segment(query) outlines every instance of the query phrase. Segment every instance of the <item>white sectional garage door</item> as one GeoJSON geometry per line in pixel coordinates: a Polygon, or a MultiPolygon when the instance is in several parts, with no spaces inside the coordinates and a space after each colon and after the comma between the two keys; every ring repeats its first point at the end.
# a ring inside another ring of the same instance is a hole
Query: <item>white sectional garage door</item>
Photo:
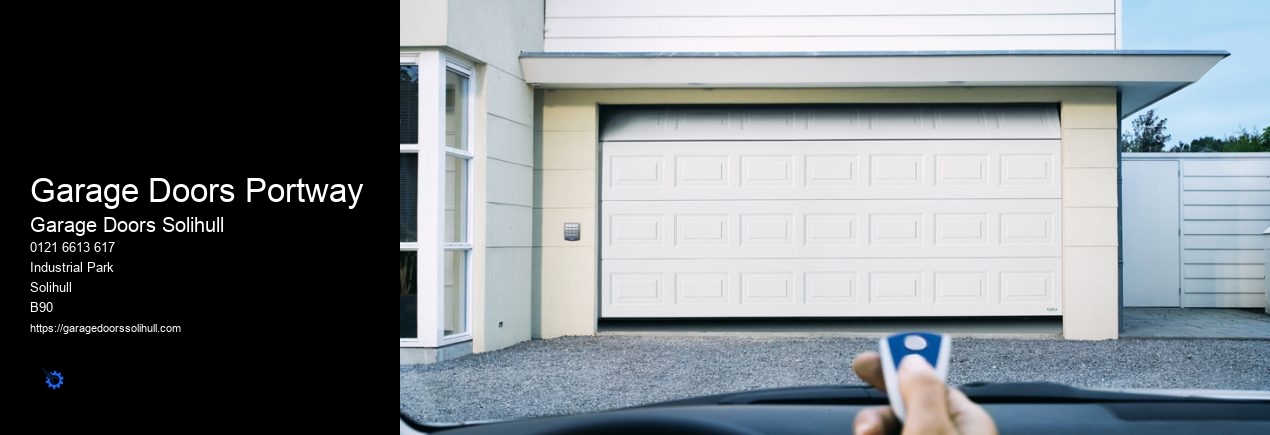
{"type": "Polygon", "coordinates": [[[827,317],[1061,315],[1060,154],[1057,108],[1051,105],[876,105],[856,106],[645,108],[606,109],[602,128],[601,245],[601,316],[609,318],[652,317],[827,317]]]}

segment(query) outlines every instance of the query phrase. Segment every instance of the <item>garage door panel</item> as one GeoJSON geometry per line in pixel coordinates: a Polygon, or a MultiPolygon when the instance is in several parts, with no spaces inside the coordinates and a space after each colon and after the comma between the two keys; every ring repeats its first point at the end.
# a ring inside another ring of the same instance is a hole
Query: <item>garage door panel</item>
{"type": "Polygon", "coordinates": [[[607,271],[602,283],[603,317],[766,317],[789,316],[939,316],[1060,315],[1060,264],[1058,258],[993,258],[990,263],[980,259],[834,259],[749,261],[709,259],[683,260],[646,259],[640,260],[604,260],[601,266],[607,271]]]}
{"type": "Polygon", "coordinates": [[[941,154],[934,157],[935,171],[935,184],[947,186],[976,186],[985,187],[989,185],[990,181],[988,174],[989,162],[989,154],[941,154]]]}
{"type": "Polygon", "coordinates": [[[1059,198],[1058,140],[997,140],[993,141],[880,141],[756,142],[604,142],[604,200],[789,199],[982,198],[1059,198]]]}
{"type": "Polygon", "coordinates": [[[867,157],[870,163],[870,187],[894,187],[919,188],[927,185],[925,165],[925,155],[915,153],[913,154],[873,154],[867,157]]]}
{"type": "Polygon", "coordinates": [[[604,168],[607,182],[606,189],[655,189],[663,187],[665,177],[667,173],[664,166],[666,158],[664,156],[635,154],[636,155],[618,155],[606,157],[604,168]]]}
{"type": "Polygon", "coordinates": [[[1019,153],[1000,154],[1000,186],[1005,187],[1041,186],[1054,187],[1056,180],[1056,155],[1047,153],[1043,154],[1037,153],[1024,154],[1019,153]]]}
{"type": "Polygon", "coordinates": [[[1058,200],[972,200],[738,201],[605,201],[602,211],[605,228],[601,254],[605,259],[728,258],[998,257],[1056,257],[1062,254],[1056,230],[1061,226],[1058,200]]]}
{"type": "Polygon", "coordinates": [[[888,104],[884,105],[855,105],[807,107],[776,106],[668,108],[627,108],[604,117],[603,139],[610,141],[717,140],[799,140],[874,139],[900,140],[915,139],[1042,139],[1059,137],[1059,121],[1056,106],[1052,104],[1018,105],[925,105],[888,104]]]}
{"type": "Polygon", "coordinates": [[[664,274],[649,272],[611,272],[606,276],[611,283],[608,294],[612,304],[621,306],[640,305],[668,305],[666,284],[664,274]]]}
{"type": "Polygon", "coordinates": [[[1054,105],[862,105],[858,106],[630,108],[605,113],[601,135],[601,316],[606,317],[722,317],[983,316],[1061,315],[1061,165],[1057,112],[1054,105]]]}
{"type": "Polygon", "coordinates": [[[803,156],[804,182],[804,187],[827,188],[840,188],[846,186],[858,186],[862,183],[858,176],[860,172],[859,165],[862,156],[856,154],[809,154],[803,156]]]}

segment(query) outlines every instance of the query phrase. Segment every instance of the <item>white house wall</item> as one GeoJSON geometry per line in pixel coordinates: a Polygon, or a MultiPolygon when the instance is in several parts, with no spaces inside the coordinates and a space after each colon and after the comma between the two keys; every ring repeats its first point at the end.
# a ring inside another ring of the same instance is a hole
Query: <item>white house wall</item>
{"type": "Polygon", "coordinates": [[[474,146],[472,198],[473,232],[471,299],[472,349],[477,352],[499,349],[531,338],[532,322],[534,163],[533,145],[534,91],[525,83],[519,62],[521,51],[542,51],[543,5],[542,0],[402,0],[401,5],[401,51],[439,50],[443,55],[473,64],[476,73],[472,82],[476,100],[472,128],[474,146]]]}
{"type": "Polygon", "coordinates": [[[1119,48],[1119,2],[1115,0],[962,0],[932,1],[920,0],[827,2],[812,0],[698,0],[628,0],[624,1],[546,0],[544,51],[566,52],[702,52],[992,50],[1110,50],[1119,48]]]}
{"type": "Polygon", "coordinates": [[[499,349],[532,338],[532,298],[533,132],[534,118],[532,89],[525,83],[518,59],[521,51],[542,50],[542,1],[505,0],[472,2],[451,0],[448,10],[448,44],[453,49],[480,60],[476,130],[480,160],[475,166],[477,201],[476,243],[483,248],[484,257],[473,263],[474,285],[472,294],[474,351],[479,352],[499,349]]]}
{"type": "Polygon", "coordinates": [[[543,28],[543,0],[449,0],[447,11],[448,46],[520,78],[518,58],[521,51],[541,51],[543,28]]]}

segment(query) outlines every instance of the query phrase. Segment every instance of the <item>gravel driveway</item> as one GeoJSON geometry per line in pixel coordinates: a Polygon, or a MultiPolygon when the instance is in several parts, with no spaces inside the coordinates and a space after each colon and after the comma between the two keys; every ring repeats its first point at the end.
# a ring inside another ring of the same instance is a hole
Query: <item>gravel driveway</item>
{"type": "MultiPolygon", "coordinates": [[[[864,384],[850,369],[850,360],[858,353],[876,348],[876,339],[829,337],[796,338],[589,336],[530,341],[508,348],[429,365],[402,366],[400,396],[402,411],[422,421],[467,421],[588,412],[696,396],[772,387],[830,384],[864,384]]],[[[1172,388],[1270,390],[1270,340],[1211,340],[1125,339],[1090,342],[1049,339],[1031,340],[954,338],[949,383],[1048,381],[1089,388],[1172,388]]]]}

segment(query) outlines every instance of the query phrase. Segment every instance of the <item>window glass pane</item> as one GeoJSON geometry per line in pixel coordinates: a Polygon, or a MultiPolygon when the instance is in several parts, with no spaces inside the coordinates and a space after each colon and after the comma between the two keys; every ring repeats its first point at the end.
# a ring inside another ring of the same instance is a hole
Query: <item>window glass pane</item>
{"type": "Polygon", "coordinates": [[[467,250],[451,250],[444,253],[445,264],[444,291],[444,335],[453,335],[467,332],[467,321],[466,317],[467,305],[467,284],[466,280],[467,262],[467,250]]]}
{"type": "Polygon", "coordinates": [[[418,155],[411,153],[400,153],[400,183],[399,194],[400,242],[417,242],[418,204],[418,155]]]}
{"type": "Polygon", "coordinates": [[[445,242],[467,242],[466,226],[467,220],[467,180],[468,160],[457,156],[447,155],[446,159],[445,200],[445,242]]]}
{"type": "Polygon", "coordinates": [[[445,92],[446,124],[446,146],[458,149],[467,149],[467,107],[468,78],[447,69],[445,92]]]}
{"type": "Polygon", "coordinates": [[[417,253],[412,251],[400,251],[400,260],[401,285],[400,294],[400,338],[417,338],[418,334],[417,319],[417,278],[416,274],[417,260],[417,253]]]}
{"type": "Polygon", "coordinates": [[[419,123],[418,116],[419,93],[418,82],[418,67],[414,65],[400,65],[400,144],[418,144],[418,127],[419,123]]]}

